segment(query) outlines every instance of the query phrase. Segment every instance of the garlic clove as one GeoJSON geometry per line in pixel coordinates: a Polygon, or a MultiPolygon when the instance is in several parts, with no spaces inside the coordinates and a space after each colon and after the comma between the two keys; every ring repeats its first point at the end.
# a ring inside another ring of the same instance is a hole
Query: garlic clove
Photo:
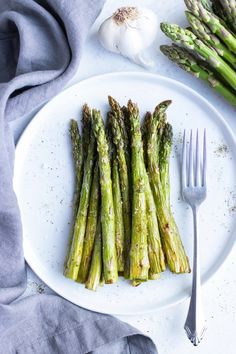
{"type": "Polygon", "coordinates": [[[99,40],[103,47],[109,51],[116,53],[120,53],[118,46],[120,35],[120,29],[119,29],[114,21],[110,21],[110,18],[109,18],[103,22],[99,29],[99,40]]]}
{"type": "Polygon", "coordinates": [[[136,30],[124,28],[121,35],[119,44],[118,45],[120,53],[125,56],[129,57],[138,54],[143,48],[143,40],[137,32],[136,30]]]}

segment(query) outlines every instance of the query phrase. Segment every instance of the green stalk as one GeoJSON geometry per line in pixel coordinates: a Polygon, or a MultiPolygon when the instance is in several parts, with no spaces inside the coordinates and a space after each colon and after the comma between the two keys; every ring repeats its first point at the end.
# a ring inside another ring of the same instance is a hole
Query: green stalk
{"type": "Polygon", "coordinates": [[[201,2],[204,8],[211,12],[212,12],[212,5],[211,0],[201,0],[201,2]]]}
{"type": "Polygon", "coordinates": [[[233,34],[234,34],[235,30],[233,24],[232,26],[232,21],[229,21],[229,20],[220,1],[221,0],[214,0],[214,2],[212,2],[212,11],[219,19],[224,26],[233,34]]]}
{"type": "Polygon", "coordinates": [[[201,0],[185,0],[185,3],[187,7],[191,12],[208,26],[211,30],[214,33],[219,37],[234,54],[236,54],[236,39],[234,35],[221,23],[220,19],[211,12],[209,11],[202,5],[201,0]]]}
{"type": "Polygon", "coordinates": [[[96,291],[101,279],[102,275],[102,241],[101,228],[101,224],[99,220],[97,227],[96,235],[95,240],[93,251],[91,264],[89,272],[88,278],[85,284],[85,287],[90,290],[96,291]]]}
{"type": "Polygon", "coordinates": [[[142,137],[143,145],[144,159],[145,165],[147,168],[147,139],[149,126],[151,118],[151,114],[150,112],[146,112],[144,119],[143,124],[141,128],[142,137]]]}
{"type": "Polygon", "coordinates": [[[164,101],[157,106],[154,112],[152,121],[151,122],[148,137],[148,146],[147,150],[148,162],[148,172],[151,186],[156,206],[157,213],[161,235],[163,249],[165,254],[168,265],[171,271],[175,273],[183,273],[190,272],[189,262],[182,244],[178,229],[171,212],[166,203],[166,199],[163,193],[162,184],[161,182],[159,168],[155,158],[155,153],[153,153],[157,144],[157,130],[159,121],[172,101],[164,101]]]}
{"type": "Polygon", "coordinates": [[[149,262],[150,264],[149,275],[157,274],[165,270],[165,261],[164,254],[162,248],[157,217],[157,213],[155,203],[150,185],[148,176],[145,168],[143,165],[144,169],[145,192],[146,202],[146,208],[147,228],[147,232],[148,254],[149,262]]]}
{"type": "Polygon", "coordinates": [[[173,44],[172,46],[168,46],[162,45],[160,48],[164,55],[166,55],[170,60],[174,62],[180,67],[184,70],[198,78],[204,81],[209,85],[217,92],[223,96],[229,103],[236,107],[236,95],[216,77],[213,71],[208,68],[200,61],[199,61],[185,49],[177,46],[173,44]]]}
{"type": "Polygon", "coordinates": [[[93,179],[92,183],[89,204],[89,208],[88,212],[86,230],[84,240],[83,251],[77,281],[85,284],[86,279],[87,279],[93,251],[95,236],[96,235],[97,223],[99,203],[99,194],[100,190],[99,179],[99,172],[98,163],[95,164],[93,179]]]}
{"type": "MultiPolygon", "coordinates": [[[[150,185],[149,179],[147,173],[145,165],[144,170],[146,194],[146,206],[147,220],[148,238],[147,236],[148,244],[148,252],[150,265],[149,274],[149,278],[155,278],[161,272],[165,270],[165,263],[164,254],[162,248],[160,236],[155,203],[150,185]]],[[[145,116],[144,122],[142,128],[142,136],[144,153],[145,161],[147,167],[147,143],[149,127],[150,123],[152,119],[152,114],[148,111],[145,116]]],[[[158,148],[155,152],[157,159],[158,152],[158,148]]]]}
{"type": "Polygon", "coordinates": [[[236,1],[234,0],[220,0],[221,6],[222,4],[222,9],[224,13],[227,20],[227,23],[231,23],[230,24],[235,34],[236,30],[236,1]]]}
{"type": "Polygon", "coordinates": [[[178,25],[171,25],[166,23],[162,23],[161,28],[164,33],[175,42],[182,45],[188,49],[193,50],[203,57],[207,62],[211,66],[221,75],[234,90],[236,90],[236,72],[218,56],[216,52],[208,47],[200,40],[189,30],[180,28],[178,25]]]}
{"type": "Polygon", "coordinates": [[[141,135],[139,113],[137,106],[129,100],[128,104],[128,108],[130,120],[131,136],[132,170],[133,199],[132,212],[132,232],[130,254],[130,280],[148,280],[149,263],[147,244],[147,231],[146,208],[146,201],[145,190],[146,192],[144,177],[144,167],[143,151],[141,135]]]}
{"type": "MultiPolygon", "coordinates": [[[[122,109],[123,117],[124,125],[126,129],[126,132],[128,137],[129,145],[130,146],[131,137],[130,130],[130,126],[129,115],[128,108],[126,106],[122,106],[121,111],[122,109]]],[[[130,147],[129,147],[129,151],[130,151],[130,147]]],[[[131,163],[131,159],[130,157],[130,161],[131,163]]],[[[130,153],[131,155],[131,152],[130,153]]]]}
{"type": "MultiPolygon", "coordinates": [[[[160,115],[158,123],[157,132],[157,139],[156,147],[157,145],[156,152],[156,160],[159,167],[160,164],[160,160],[161,148],[162,148],[161,144],[163,132],[167,121],[167,118],[165,113],[164,113],[160,115]]],[[[151,125],[152,123],[152,119],[150,123],[151,125]]]]}
{"type": "Polygon", "coordinates": [[[93,108],[92,115],[92,126],[94,134],[96,138],[100,173],[101,201],[101,216],[102,232],[103,254],[103,260],[104,278],[106,283],[113,283],[117,282],[118,277],[117,262],[116,247],[115,242],[115,223],[113,199],[112,189],[111,172],[109,149],[104,124],[100,112],[94,109],[93,108]]]}
{"type": "Polygon", "coordinates": [[[173,136],[173,131],[172,127],[170,123],[166,123],[163,130],[163,133],[160,139],[161,143],[159,155],[159,166],[160,176],[162,187],[163,193],[166,203],[167,206],[170,210],[170,184],[169,167],[170,153],[171,155],[173,136]]]}
{"type": "Polygon", "coordinates": [[[82,141],[78,126],[77,121],[76,121],[72,119],[70,123],[70,135],[71,139],[72,151],[74,163],[74,167],[76,179],[75,184],[75,190],[73,200],[73,220],[72,225],[70,229],[67,252],[66,258],[64,264],[64,272],[66,272],[67,263],[69,256],[73,237],[73,233],[76,216],[78,209],[79,203],[79,199],[81,186],[83,174],[83,150],[82,141]]]}
{"type": "Polygon", "coordinates": [[[90,192],[92,179],[94,159],[95,155],[95,140],[92,130],[90,136],[90,142],[88,147],[88,151],[86,159],[84,166],[83,180],[80,195],[80,200],[74,228],[73,237],[71,248],[69,256],[65,273],[65,276],[71,279],[76,280],[77,278],[81,261],[83,248],[83,244],[86,227],[86,223],[89,203],[90,192]]]}
{"type": "Polygon", "coordinates": [[[124,144],[124,140],[120,126],[116,117],[118,113],[113,114],[114,110],[110,116],[110,122],[112,131],[113,141],[116,148],[117,159],[119,168],[120,185],[122,200],[123,215],[124,229],[124,251],[125,265],[124,274],[125,278],[129,278],[129,257],[131,234],[131,216],[130,193],[130,189],[129,176],[127,162],[127,158],[126,149],[124,144]]]}
{"type": "Polygon", "coordinates": [[[210,46],[215,49],[218,54],[219,55],[225,59],[235,70],[236,67],[236,56],[223,44],[222,43],[218,37],[212,33],[208,27],[195,16],[190,12],[186,11],[186,16],[195,35],[205,43],[205,44],[210,46]]]}
{"type": "Polygon", "coordinates": [[[124,228],[123,213],[122,202],[120,186],[120,180],[117,161],[116,158],[113,158],[112,174],[113,196],[114,203],[115,223],[116,245],[117,257],[118,269],[119,273],[124,271],[124,266],[125,262],[124,257],[124,228]]]}
{"type": "Polygon", "coordinates": [[[77,121],[72,119],[71,121],[70,130],[73,157],[74,161],[74,165],[76,177],[76,191],[79,193],[82,181],[82,176],[83,156],[83,149],[82,142],[77,121]]]}
{"type": "Polygon", "coordinates": [[[82,140],[84,155],[84,160],[86,157],[90,140],[91,128],[91,111],[88,105],[86,104],[83,105],[82,114],[82,140]]]}
{"type": "Polygon", "coordinates": [[[130,159],[130,151],[129,132],[129,126],[125,123],[127,123],[127,118],[126,120],[125,115],[128,115],[122,109],[119,104],[113,97],[109,96],[108,97],[109,104],[112,110],[112,112],[119,125],[121,134],[122,136],[127,165],[129,167],[131,162],[130,159]]]}

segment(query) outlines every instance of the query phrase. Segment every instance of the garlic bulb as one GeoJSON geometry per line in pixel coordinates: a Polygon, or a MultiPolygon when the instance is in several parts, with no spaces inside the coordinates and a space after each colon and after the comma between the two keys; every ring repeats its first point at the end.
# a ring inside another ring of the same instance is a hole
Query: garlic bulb
{"type": "Polygon", "coordinates": [[[152,11],[146,8],[128,7],[121,7],[110,17],[105,20],[101,25],[98,33],[101,44],[108,50],[112,52],[121,54],[126,57],[132,60],[139,65],[148,66],[152,65],[143,57],[144,49],[148,48],[153,42],[156,36],[158,23],[156,16],[152,11]]]}

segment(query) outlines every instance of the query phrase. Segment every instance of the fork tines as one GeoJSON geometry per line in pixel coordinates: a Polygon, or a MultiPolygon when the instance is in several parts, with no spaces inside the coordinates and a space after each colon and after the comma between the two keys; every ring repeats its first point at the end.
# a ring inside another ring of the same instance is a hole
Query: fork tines
{"type": "Polygon", "coordinates": [[[202,154],[199,146],[199,134],[197,129],[195,136],[195,143],[192,128],[189,133],[189,140],[186,136],[186,131],[184,130],[183,140],[182,157],[182,188],[191,187],[206,187],[206,129],[204,129],[203,137],[202,154]]]}

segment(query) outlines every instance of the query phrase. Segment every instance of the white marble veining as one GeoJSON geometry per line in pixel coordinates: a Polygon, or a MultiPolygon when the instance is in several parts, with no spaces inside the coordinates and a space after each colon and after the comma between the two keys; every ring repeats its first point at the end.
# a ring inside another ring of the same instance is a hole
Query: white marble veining
{"type": "MultiPolygon", "coordinates": [[[[236,324],[236,283],[235,262],[236,250],[234,249],[230,256],[216,275],[203,288],[205,312],[207,320],[207,331],[204,339],[198,348],[194,348],[185,335],[183,327],[188,307],[187,301],[171,308],[161,310],[153,314],[134,316],[124,316],[120,318],[138,328],[152,338],[158,346],[159,354],[190,354],[194,353],[205,354],[211,352],[215,354],[234,354],[236,346],[235,328],[236,324]]],[[[100,16],[91,30],[86,44],[79,69],[77,73],[69,85],[91,76],[108,72],[123,71],[140,71],[144,70],[120,56],[108,53],[99,45],[96,35],[96,31],[101,21],[109,15],[119,6],[132,4],[149,7],[155,11],[160,21],[166,21],[185,25],[184,8],[184,0],[138,0],[131,0],[127,1],[121,0],[108,0],[100,16]]],[[[166,59],[159,51],[159,45],[170,42],[159,30],[157,40],[152,52],[156,62],[156,66],[152,71],[178,80],[190,86],[209,100],[222,115],[236,133],[236,110],[230,106],[226,102],[203,83],[184,72],[166,59]]],[[[28,287],[25,295],[48,293],[53,292],[28,268],[28,287]]],[[[13,127],[16,141],[21,133],[34,114],[31,114],[14,122],[13,127]]]]}

